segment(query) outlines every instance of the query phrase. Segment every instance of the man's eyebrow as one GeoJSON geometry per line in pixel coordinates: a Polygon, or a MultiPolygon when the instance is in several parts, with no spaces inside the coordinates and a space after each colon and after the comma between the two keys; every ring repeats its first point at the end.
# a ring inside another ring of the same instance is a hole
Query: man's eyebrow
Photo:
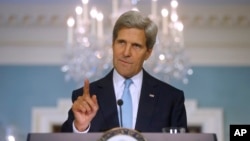
{"type": "Polygon", "coordinates": [[[142,44],[138,43],[132,43],[132,45],[140,46],[141,48],[142,44]]]}
{"type": "Polygon", "coordinates": [[[117,39],[118,42],[124,41],[125,43],[125,40],[123,39],[117,39]]]}

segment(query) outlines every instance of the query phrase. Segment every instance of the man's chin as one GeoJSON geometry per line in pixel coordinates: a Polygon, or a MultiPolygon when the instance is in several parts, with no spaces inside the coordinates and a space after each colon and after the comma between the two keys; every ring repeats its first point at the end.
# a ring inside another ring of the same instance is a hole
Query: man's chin
{"type": "Polygon", "coordinates": [[[126,69],[121,70],[123,69],[117,70],[117,72],[122,76],[126,78],[129,78],[133,75],[128,71],[126,71],[126,69]]]}

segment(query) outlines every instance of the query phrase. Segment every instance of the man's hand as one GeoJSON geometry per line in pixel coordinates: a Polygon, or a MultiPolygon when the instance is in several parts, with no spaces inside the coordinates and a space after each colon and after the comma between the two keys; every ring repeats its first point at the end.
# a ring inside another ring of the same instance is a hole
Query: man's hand
{"type": "Polygon", "coordinates": [[[75,117],[74,124],[78,131],[85,131],[90,124],[91,120],[93,119],[96,114],[96,113],[99,108],[99,106],[97,100],[96,95],[93,95],[91,98],[89,91],[89,81],[87,80],[84,81],[83,95],[78,97],[76,101],[73,103],[72,110],[74,114],[75,117]]]}

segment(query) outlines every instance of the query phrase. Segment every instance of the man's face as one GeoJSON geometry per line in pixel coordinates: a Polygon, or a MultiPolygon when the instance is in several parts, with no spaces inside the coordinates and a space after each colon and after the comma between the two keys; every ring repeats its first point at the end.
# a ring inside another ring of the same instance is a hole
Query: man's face
{"type": "Polygon", "coordinates": [[[144,30],[139,29],[135,28],[122,28],[118,33],[118,35],[114,42],[112,47],[113,49],[113,63],[114,67],[118,72],[121,75],[126,78],[132,77],[133,76],[137,74],[142,68],[144,60],[148,59],[151,53],[152,49],[147,49],[146,44],[146,39],[144,30]]]}

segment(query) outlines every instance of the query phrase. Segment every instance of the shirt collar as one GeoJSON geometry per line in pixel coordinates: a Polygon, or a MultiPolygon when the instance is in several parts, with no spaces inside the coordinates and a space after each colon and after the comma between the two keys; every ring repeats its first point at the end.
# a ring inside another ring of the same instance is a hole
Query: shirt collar
{"type": "MultiPolygon", "coordinates": [[[[117,84],[118,87],[122,87],[123,83],[124,85],[125,78],[119,74],[116,70],[117,69],[114,69],[113,76],[113,80],[115,84],[117,84]]],[[[132,83],[136,86],[134,87],[139,87],[141,84],[142,83],[143,71],[141,70],[140,72],[135,75],[131,78],[130,79],[134,82],[132,83]]]]}

